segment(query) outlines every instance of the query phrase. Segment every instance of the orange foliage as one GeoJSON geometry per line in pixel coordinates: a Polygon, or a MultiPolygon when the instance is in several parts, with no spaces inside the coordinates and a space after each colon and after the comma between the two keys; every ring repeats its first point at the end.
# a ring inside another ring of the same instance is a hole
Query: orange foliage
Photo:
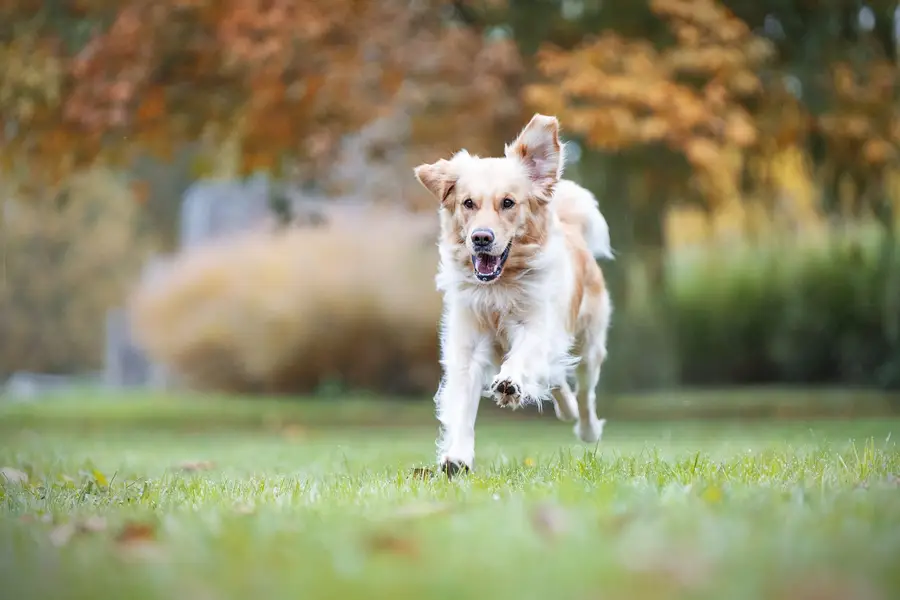
{"type": "Polygon", "coordinates": [[[896,65],[886,60],[869,61],[861,70],[843,62],[833,65],[831,72],[832,91],[834,96],[834,107],[818,119],[818,127],[830,144],[831,153],[844,160],[848,166],[857,166],[878,170],[892,164],[896,164],[900,142],[900,112],[897,108],[896,98],[900,79],[896,65]]]}
{"type": "Polygon", "coordinates": [[[684,155],[695,171],[695,182],[711,201],[737,195],[742,151],[758,142],[758,127],[741,102],[762,90],[756,70],[774,56],[774,49],[768,41],[754,35],[747,25],[713,0],[652,0],[651,9],[668,23],[677,43],[661,50],[645,40],[628,40],[610,31],[569,51],[544,46],[538,55],[538,68],[550,81],[528,87],[527,101],[544,111],[558,114],[570,129],[585,136],[588,144],[597,148],[616,150],[648,144],[662,144],[684,155]]]}
{"type": "MultiPolygon", "coordinates": [[[[363,0],[181,0],[145,1],[73,0],[62,3],[68,18],[110,23],[79,49],[59,42],[63,33],[35,16],[30,3],[21,0],[0,6],[1,16],[34,24],[8,41],[0,37],[0,66],[6,75],[0,85],[0,113],[14,117],[16,129],[3,151],[18,159],[24,157],[61,177],[97,159],[122,161],[138,146],[165,158],[181,141],[203,139],[214,143],[237,129],[241,134],[244,170],[279,168],[284,158],[319,159],[335,150],[340,137],[401,104],[419,109],[425,116],[453,109],[467,126],[462,133],[490,130],[494,121],[519,108],[514,94],[506,92],[511,79],[522,71],[513,42],[491,42],[471,27],[447,27],[442,9],[450,0],[427,0],[414,6],[402,0],[371,2],[363,0]],[[443,95],[444,101],[434,110],[427,100],[443,95]]],[[[423,129],[415,132],[426,142],[448,132],[423,129]]]]}

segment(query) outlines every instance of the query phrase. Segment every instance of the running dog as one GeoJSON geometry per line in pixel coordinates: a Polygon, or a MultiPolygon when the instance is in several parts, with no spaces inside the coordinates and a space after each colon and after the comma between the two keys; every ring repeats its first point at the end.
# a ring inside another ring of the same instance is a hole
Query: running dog
{"type": "Polygon", "coordinates": [[[448,476],[474,468],[476,415],[481,396],[490,394],[501,407],[515,408],[552,399],[558,419],[575,422],[575,434],[585,443],[599,442],[605,421],[596,416],[596,389],[605,357],[612,305],[597,258],[613,259],[608,226],[591,191],[563,178],[564,154],[559,138],[559,123],[555,117],[536,114],[500,157],[478,157],[462,149],[450,158],[414,168],[415,177],[440,203],[439,265],[436,282],[444,302],[440,336],[443,377],[434,401],[442,432],[438,441],[438,464],[448,476]]]}

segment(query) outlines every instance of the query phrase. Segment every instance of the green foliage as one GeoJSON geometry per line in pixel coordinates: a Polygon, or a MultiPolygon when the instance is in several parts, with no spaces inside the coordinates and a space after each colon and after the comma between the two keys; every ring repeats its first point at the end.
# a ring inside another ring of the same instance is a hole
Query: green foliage
{"type": "Polygon", "coordinates": [[[782,245],[765,250],[705,257],[688,266],[673,269],[672,292],[682,384],[699,385],[765,383],[779,382],[813,384],[837,383],[900,389],[900,344],[892,332],[895,316],[900,310],[894,291],[895,278],[889,276],[900,255],[894,251],[889,261],[876,240],[846,240],[818,246],[782,245]]]}

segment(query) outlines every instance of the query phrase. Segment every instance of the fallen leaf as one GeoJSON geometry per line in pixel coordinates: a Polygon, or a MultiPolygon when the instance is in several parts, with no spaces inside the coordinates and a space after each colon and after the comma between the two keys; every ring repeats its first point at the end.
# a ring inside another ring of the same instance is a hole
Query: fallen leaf
{"type": "Polygon", "coordinates": [[[94,479],[98,486],[103,487],[109,487],[109,482],[105,475],[97,469],[93,469],[91,473],[94,479]]]}
{"type": "Polygon", "coordinates": [[[126,523],[115,539],[119,544],[126,545],[138,544],[155,541],[156,537],[155,533],[155,528],[151,524],[139,522],[126,523]]]}
{"type": "Polygon", "coordinates": [[[5,478],[7,482],[23,484],[28,482],[29,478],[26,472],[10,467],[2,467],[0,470],[0,477],[5,478]]]}
{"type": "Polygon", "coordinates": [[[532,524],[538,534],[547,539],[556,538],[567,530],[568,526],[568,520],[566,512],[559,507],[554,505],[544,503],[535,507],[530,516],[532,524]]]}
{"type": "Polygon", "coordinates": [[[161,546],[156,542],[156,529],[154,525],[143,522],[126,523],[115,539],[123,558],[130,560],[149,561],[161,560],[164,556],[161,546]]]}
{"type": "Polygon", "coordinates": [[[179,469],[188,472],[204,471],[213,469],[215,466],[214,462],[206,460],[199,461],[184,461],[178,465],[179,469]]]}
{"type": "Polygon", "coordinates": [[[307,437],[307,430],[301,426],[292,424],[293,425],[288,425],[282,428],[281,432],[284,437],[289,439],[296,440],[302,439],[307,437]]]}
{"type": "Polygon", "coordinates": [[[373,535],[368,538],[367,545],[370,551],[401,555],[411,557],[415,557],[419,555],[419,548],[417,543],[411,537],[402,537],[392,533],[382,532],[373,535]]]}
{"type": "Polygon", "coordinates": [[[412,477],[415,479],[420,479],[424,480],[432,478],[435,476],[434,470],[426,467],[417,467],[412,470],[412,477]]]}

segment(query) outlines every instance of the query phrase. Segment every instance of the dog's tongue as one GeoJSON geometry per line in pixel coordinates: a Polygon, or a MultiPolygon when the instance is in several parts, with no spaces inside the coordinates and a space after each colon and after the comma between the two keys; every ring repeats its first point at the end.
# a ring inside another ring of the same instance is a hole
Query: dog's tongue
{"type": "Polygon", "coordinates": [[[493,274],[497,266],[499,257],[486,254],[477,254],[474,261],[476,270],[479,274],[488,275],[493,274]]]}

